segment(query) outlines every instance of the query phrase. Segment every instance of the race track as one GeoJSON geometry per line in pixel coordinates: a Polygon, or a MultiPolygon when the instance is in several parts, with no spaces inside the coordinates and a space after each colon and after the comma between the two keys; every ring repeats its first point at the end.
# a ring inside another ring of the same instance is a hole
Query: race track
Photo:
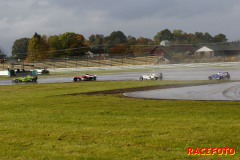
{"type": "MultiPolygon", "coordinates": [[[[93,73],[90,71],[99,70],[108,70],[135,69],[138,71],[132,72],[127,72],[105,73],[97,74],[97,81],[123,81],[129,80],[131,81],[138,80],[140,76],[146,74],[159,73],[163,73],[163,80],[207,80],[209,76],[218,72],[229,72],[231,76],[231,80],[240,80],[240,62],[223,62],[221,63],[204,63],[182,64],[170,64],[147,66],[125,66],[105,68],[104,67],[94,68],[65,69],[51,70],[49,72],[63,72],[68,70],[77,71],[85,71],[89,73],[93,73]],[[144,71],[147,69],[149,71],[144,71]]],[[[127,93],[124,95],[131,97],[147,98],[162,99],[177,99],[200,100],[240,100],[240,82],[233,82],[229,83],[199,86],[191,87],[177,88],[157,90],[141,92],[127,93]]],[[[51,78],[43,79],[39,78],[37,83],[53,83],[72,82],[73,77],[61,77],[57,78],[51,78]]],[[[24,83],[20,83],[16,84],[11,82],[11,80],[1,80],[0,85],[13,85],[28,84],[32,84],[32,82],[24,83]]],[[[80,81],[75,83],[81,83],[80,81]]]]}
{"type": "Polygon", "coordinates": [[[235,101],[240,101],[240,82],[232,82],[228,83],[214,84],[209,85],[205,85],[189,87],[174,88],[155,90],[145,91],[126,93],[124,93],[125,96],[139,98],[161,99],[182,100],[214,100],[235,101]]]}

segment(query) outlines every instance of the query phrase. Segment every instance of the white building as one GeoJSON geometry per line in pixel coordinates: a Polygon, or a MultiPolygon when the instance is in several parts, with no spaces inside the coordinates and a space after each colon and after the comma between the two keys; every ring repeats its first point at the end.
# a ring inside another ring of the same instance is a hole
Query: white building
{"type": "Polygon", "coordinates": [[[160,42],[160,46],[169,47],[170,47],[170,42],[168,40],[164,40],[160,42]]]}
{"type": "Polygon", "coordinates": [[[196,50],[194,54],[195,56],[206,57],[213,57],[214,55],[214,50],[211,49],[205,46],[203,46],[203,47],[199,49],[197,51],[196,50]]]}

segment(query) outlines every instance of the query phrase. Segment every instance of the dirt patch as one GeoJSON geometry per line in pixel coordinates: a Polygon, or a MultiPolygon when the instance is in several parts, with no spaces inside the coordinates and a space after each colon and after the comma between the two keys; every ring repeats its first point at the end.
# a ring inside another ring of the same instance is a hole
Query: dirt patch
{"type": "Polygon", "coordinates": [[[174,88],[183,87],[190,86],[194,86],[197,84],[170,84],[172,85],[167,85],[151,86],[142,87],[134,88],[118,89],[113,90],[101,91],[97,91],[93,92],[81,93],[84,94],[88,95],[103,94],[116,94],[129,92],[142,91],[152,90],[161,89],[174,88]]]}
{"type": "Polygon", "coordinates": [[[195,84],[197,83],[178,84],[161,85],[155,86],[150,86],[134,88],[118,89],[102,91],[89,92],[85,93],[81,93],[67,94],[65,95],[81,95],[81,94],[85,95],[89,95],[104,94],[117,94],[131,92],[141,91],[154,90],[159,89],[176,88],[192,86],[198,86],[202,85],[213,84],[229,82],[230,81],[218,81],[214,82],[212,81],[208,83],[201,83],[195,84]]]}

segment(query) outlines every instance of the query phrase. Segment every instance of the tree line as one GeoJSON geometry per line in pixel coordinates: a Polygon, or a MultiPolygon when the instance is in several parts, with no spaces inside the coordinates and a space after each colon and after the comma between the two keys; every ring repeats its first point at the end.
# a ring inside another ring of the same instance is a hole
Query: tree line
{"type": "Polygon", "coordinates": [[[224,34],[220,34],[213,36],[206,32],[206,33],[199,32],[193,33],[187,33],[180,30],[173,30],[172,32],[168,29],[164,29],[156,34],[153,39],[146,38],[142,37],[136,38],[133,36],[127,36],[121,31],[116,31],[112,32],[109,36],[105,36],[100,34],[93,34],[86,40],[83,35],[72,32],[68,32],[61,34],[57,35],[53,35],[47,36],[36,33],[30,38],[22,38],[15,40],[15,41],[12,47],[12,56],[19,59],[38,60],[49,58],[63,57],[76,56],[82,56],[89,50],[94,50],[100,53],[100,52],[109,53],[110,55],[117,54],[137,53],[141,53],[141,46],[157,45],[163,40],[168,40],[172,44],[187,44],[210,43],[227,42],[227,38],[224,34]]]}

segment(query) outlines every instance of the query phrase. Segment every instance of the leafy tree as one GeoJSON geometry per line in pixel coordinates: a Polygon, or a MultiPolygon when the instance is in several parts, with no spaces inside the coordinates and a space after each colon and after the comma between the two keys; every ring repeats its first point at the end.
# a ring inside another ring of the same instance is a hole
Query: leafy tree
{"type": "Polygon", "coordinates": [[[173,34],[175,43],[181,43],[182,39],[182,35],[183,31],[181,30],[173,30],[173,34]]]}
{"type": "Polygon", "coordinates": [[[227,42],[227,39],[225,35],[223,34],[217,34],[219,35],[215,35],[213,38],[213,41],[216,42],[227,42]]]}
{"type": "Polygon", "coordinates": [[[137,41],[135,37],[129,35],[127,38],[127,40],[129,45],[133,45],[137,44],[137,41]]]}
{"type": "Polygon", "coordinates": [[[152,44],[152,40],[147,38],[141,37],[140,36],[137,40],[137,45],[148,45],[152,44]]]}
{"type": "Polygon", "coordinates": [[[64,56],[78,56],[82,55],[89,49],[85,43],[85,39],[83,35],[74,33],[72,32],[66,32],[66,33],[59,35],[59,40],[61,43],[62,50],[61,55],[64,56]]]}
{"type": "Polygon", "coordinates": [[[59,35],[59,39],[61,43],[62,49],[70,49],[71,42],[73,37],[75,33],[71,32],[67,32],[63,34],[61,34],[59,35]]]}
{"type": "Polygon", "coordinates": [[[112,55],[126,55],[127,53],[128,48],[127,44],[120,44],[118,45],[117,45],[111,48],[109,54],[112,55]]]}
{"type": "Polygon", "coordinates": [[[73,49],[71,47],[72,40],[74,36],[75,33],[71,32],[66,32],[66,33],[59,35],[59,40],[61,43],[61,48],[62,46],[60,53],[61,56],[68,56],[72,55],[73,49]]]}
{"type": "Polygon", "coordinates": [[[31,60],[42,60],[40,59],[48,58],[48,53],[46,52],[48,47],[47,46],[47,40],[46,36],[42,36],[36,33],[35,33],[33,37],[29,40],[28,51],[28,59],[31,60]]]}
{"type": "Polygon", "coordinates": [[[213,41],[213,37],[207,32],[205,34],[204,32],[203,38],[205,43],[211,43],[213,41]]]}
{"type": "Polygon", "coordinates": [[[132,53],[144,53],[144,49],[146,49],[150,45],[154,45],[158,42],[164,40],[168,40],[172,43],[185,43],[187,44],[219,42],[225,42],[228,40],[224,34],[219,34],[213,37],[208,33],[196,32],[195,34],[183,32],[182,30],[175,30],[174,29],[172,33],[169,29],[164,29],[156,34],[154,37],[154,41],[151,39],[140,37],[137,40],[135,37],[131,36],[126,37],[122,31],[116,31],[112,32],[109,36],[105,37],[101,34],[91,35],[87,41],[83,35],[71,32],[67,32],[63,34],[51,36],[48,37],[44,35],[42,36],[36,33],[34,35],[31,39],[26,38],[22,38],[15,41],[12,47],[12,55],[18,58],[23,58],[23,54],[22,56],[21,53],[25,53],[25,57],[28,56],[28,59],[33,60],[33,59],[38,60],[51,57],[76,56],[80,56],[82,55],[91,48],[89,46],[95,47],[91,49],[107,52],[111,52],[111,54],[126,54],[127,52],[132,53]]]}
{"type": "Polygon", "coordinates": [[[136,55],[140,56],[145,54],[146,50],[147,47],[148,49],[151,44],[152,46],[154,42],[150,39],[142,37],[139,37],[137,40],[137,44],[135,46],[131,46],[128,51],[130,53],[134,53],[134,55],[136,55]]]}
{"type": "Polygon", "coordinates": [[[95,45],[103,45],[104,43],[104,36],[102,35],[96,34],[95,45]]]}
{"type": "Polygon", "coordinates": [[[203,34],[202,32],[189,33],[183,32],[184,31],[179,29],[177,30],[173,30],[172,34],[171,31],[167,29],[165,29],[157,33],[154,37],[154,41],[157,42],[164,40],[168,40],[173,43],[180,44],[187,44],[204,43],[221,42],[226,42],[227,40],[225,35],[224,34],[220,34],[213,37],[207,32],[203,34]]]}
{"type": "Polygon", "coordinates": [[[154,41],[156,42],[160,42],[164,40],[172,41],[174,36],[170,30],[166,29],[164,30],[163,30],[157,33],[154,37],[154,41]]]}
{"type": "Polygon", "coordinates": [[[15,41],[12,47],[12,56],[17,58],[18,59],[26,59],[26,58],[28,55],[28,50],[29,40],[31,39],[27,38],[22,38],[15,40],[15,41]]]}
{"type": "Polygon", "coordinates": [[[88,45],[91,46],[91,50],[92,52],[97,54],[105,52],[106,46],[104,43],[105,43],[105,37],[103,35],[97,34],[96,35],[92,34],[89,38],[88,45]]]}
{"type": "Polygon", "coordinates": [[[116,44],[127,43],[127,38],[124,34],[123,32],[119,31],[115,31],[111,33],[110,36],[106,37],[107,43],[110,44],[116,44]]]}
{"type": "Polygon", "coordinates": [[[77,56],[84,55],[84,54],[89,48],[89,47],[85,45],[85,39],[83,35],[79,34],[73,34],[72,40],[71,40],[70,44],[70,48],[72,48],[73,49],[70,55],[71,56],[77,56]]]}
{"type": "Polygon", "coordinates": [[[191,43],[187,40],[189,40],[189,34],[188,34],[185,32],[183,32],[181,36],[181,43],[187,44],[185,43],[191,43]]]}
{"type": "Polygon", "coordinates": [[[192,43],[192,44],[196,43],[196,38],[194,34],[190,33],[188,35],[188,43],[192,43]]]}
{"type": "Polygon", "coordinates": [[[119,31],[116,31],[112,32],[108,37],[107,35],[104,39],[105,44],[104,48],[106,52],[109,52],[111,48],[119,44],[123,43],[127,43],[127,38],[124,34],[123,32],[119,31]]]}
{"type": "Polygon", "coordinates": [[[92,34],[89,38],[89,42],[91,45],[95,45],[96,35],[92,34]]]}
{"type": "Polygon", "coordinates": [[[50,52],[52,52],[52,56],[55,57],[60,57],[62,52],[62,50],[61,52],[62,46],[61,41],[60,41],[58,36],[56,35],[52,36],[51,35],[48,39],[48,43],[50,52]]]}
{"type": "Polygon", "coordinates": [[[45,59],[51,57],[51,54],[53,53],[49,52],[48,53],[49,48],[48,41],[48,39],[46,35],[42,35],[44,36],[41,36],[40,41],[40,47],[41,55],[41,59],[45,59]]]}
{"type": "Polygon", "coordinates": [[[104,44],[104,36],[99,34],[93,35],[93,34],[89,37],[89,41],[91,45],[95,45],[100,46],[104,44]]]}
{"type": "Polygon", "coordinates": [[[202,32],[195,32],[196,41],[199,43],[203,43],[204,41],[204,36],[202,32]]]}

